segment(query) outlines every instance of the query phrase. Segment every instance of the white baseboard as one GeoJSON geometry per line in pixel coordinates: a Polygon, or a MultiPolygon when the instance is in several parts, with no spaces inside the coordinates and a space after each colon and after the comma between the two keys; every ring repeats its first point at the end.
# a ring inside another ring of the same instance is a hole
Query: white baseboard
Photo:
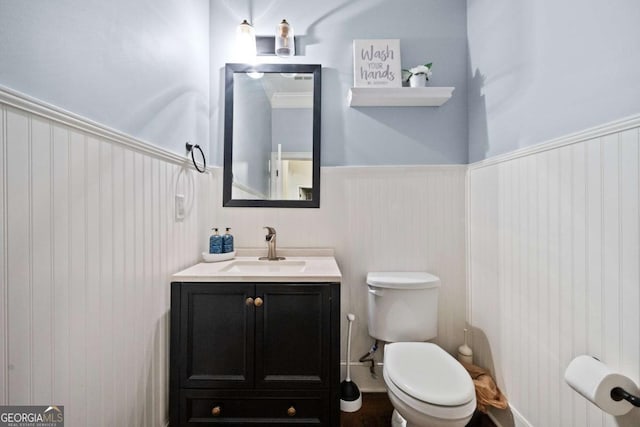
{"type": "Polygon", "coordinates": [[[533,427],[531,423],[515,408],[513,406],[509,406],[506,410],[502,410],[490,409],[487,415],[490,416],[489,417],[497,427],[533,427]]]}
{"type": "Polygon", "coordinates": [[[530,423],[516,409],[512,407],[512,411],[514,416],[515,426],[516,427],[533,427],[531,423],[530,423]]]}
{"type": "MultiPolygon", "coordinates": [[[[377,379],[374,379],[371,375],[369,369],[369,365],[361,362],[351,362],[351,376],[352,380],[358,387],[361,392],[366,393],[385,393],[386,389],[383,378],[383,373],[382,375],[383,368],[381,363],[376,363],[376,371],[377,379]]],[[[341,361],[341,380],[345,378],[346,374],[346,363],[341,361]]]]}
{"type": "Polygon", "coordinates": [[[488,412],[487,414],[488,416],[494,424],[498,427],[505,427],[501,425],[501,424],[491,412],[488,412]]]}

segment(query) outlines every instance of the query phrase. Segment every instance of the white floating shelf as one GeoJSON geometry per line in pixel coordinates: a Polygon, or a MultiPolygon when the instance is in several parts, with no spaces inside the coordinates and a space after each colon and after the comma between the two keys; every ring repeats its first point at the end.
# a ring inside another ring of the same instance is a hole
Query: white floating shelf
{"type": "Polygon", "coordinates": [[[444,104],[450,99],[455,88],[453,87],[431,87],[411,88],[412,87],[390,88],[353,87],[349,90],[348,101],[350,107],[405,107],[428,106],[436,107],[444,104]]]}

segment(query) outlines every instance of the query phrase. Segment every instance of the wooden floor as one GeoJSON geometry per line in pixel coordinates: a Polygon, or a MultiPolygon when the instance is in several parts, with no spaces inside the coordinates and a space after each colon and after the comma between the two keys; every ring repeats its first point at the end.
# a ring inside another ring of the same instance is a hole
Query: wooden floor
{"type": "MultiPolygon", "coordinates": [[[[385,393],[365,393],[363,396],[363,403],[362,407],[359,411],[352,413],[341,412],[341,427],[390,427],[391,423],[391,415],[393,411],[393,407],[385,393]]],[[[485,415],[477,412],[467,426],[470,427],[495,427],[495,424],[485,415]]]]}

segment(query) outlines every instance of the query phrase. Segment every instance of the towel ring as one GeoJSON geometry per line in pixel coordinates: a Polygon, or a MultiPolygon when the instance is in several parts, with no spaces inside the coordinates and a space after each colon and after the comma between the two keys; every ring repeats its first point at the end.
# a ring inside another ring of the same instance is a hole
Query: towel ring
{"type": "Polygon", "coordinates": [[[191,153],[191,156],[193,164],[196,170],[201,173],[205,173],[206,169],[206,159],[204,154],[203,151],[198,144],[193,145],[189,142],[186,142],[186,149],[188,153],[191,153]],[[201,154],[203,164],[203,168],[201,170],[198,166],[196,162],[194,153],[195,149],[199,150],[201,154]]]}

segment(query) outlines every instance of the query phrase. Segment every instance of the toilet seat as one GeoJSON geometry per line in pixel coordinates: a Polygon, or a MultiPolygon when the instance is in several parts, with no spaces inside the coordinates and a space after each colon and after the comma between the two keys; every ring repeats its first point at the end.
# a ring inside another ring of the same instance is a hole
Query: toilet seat
{"type": "Polygon", "coordinates": [[[451,356],[438,346],[432,343],[414,342],[389,343],[385,347],[383,375],[388,388],[397,398],[417,411],[442,419],[460,419],[472,414],[476,406],[475,391],[472,380],[466,370],[451,356]]]}
{"type": "Polygon", "coordinates": [[[432,343],[414,342],[389,343],[385,348],[384,365],[387,370],[389,379],[403,392],[421,401],[441,406],[460,406],[472,400],[475,395],[475,390],[470,376],[462,365],[440,347],[432,343]]]}
{"type": "Polygon", "coordinates": [[[433,405],[413,398],[400,390],[393,382],[388,379],[385,370],[383,374],[390,398],[395,409],[405,418],[412,418],[395,400],[395,398],[416,414],[424,414],[417,417],[422,417],[427,414],[430,419],[436,419],[446,421],[466,420],[464,424],[471,418],[476,408],[476,398],[461,406],[452,406],[452,407],[433,405]]]}

